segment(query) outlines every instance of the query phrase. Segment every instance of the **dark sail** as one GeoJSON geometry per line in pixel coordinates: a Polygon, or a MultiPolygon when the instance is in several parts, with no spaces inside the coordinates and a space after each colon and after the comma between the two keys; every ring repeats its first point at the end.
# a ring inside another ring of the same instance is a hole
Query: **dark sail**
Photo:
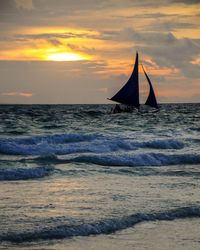
{"type": "Polygon", "coordinates": [[[113,96],[110,100],[118,102],[126,105],[133,106],[137,108],[139,108],[139,86],[138,67],[138,53],[136,53],[136,56],[134,68],[132,73],[129,79],[125,85],[113,96]]]}
{"type": "Polygon", "coordinates": [[[149,77],[148,76],[144,69],[143,64],[142,66],[143,70],[149,84],[150,88],[149,95],[146,101],[145,105],[148,105],[157,109],[158,109],[158,106],[155,94],[153,88],[152,84],[149,77]]]}

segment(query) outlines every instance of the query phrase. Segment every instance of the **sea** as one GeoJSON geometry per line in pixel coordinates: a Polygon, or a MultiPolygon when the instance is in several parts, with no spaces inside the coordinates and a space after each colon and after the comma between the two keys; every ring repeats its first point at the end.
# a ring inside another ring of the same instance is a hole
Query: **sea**
{"type": "Polygon", "coordinates": [[[155,250],[197,250],[200,246],[200,104],[161,104],[158,112],[142,105],[140,112],[112,114],[112,105],[0,105],[0,249],[71,250],[99,250],[105,249],[114,250],[118,249],[155,250]]]}

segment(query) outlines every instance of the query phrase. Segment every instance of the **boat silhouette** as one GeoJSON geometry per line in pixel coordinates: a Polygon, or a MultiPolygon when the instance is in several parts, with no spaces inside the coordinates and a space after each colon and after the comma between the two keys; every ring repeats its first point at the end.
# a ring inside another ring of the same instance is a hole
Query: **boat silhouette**
{"type": "MultiPolygon", "coordinates": [[[[113,101],[118,102],[113,110],[113,113],[129,112],[133,112],[134,108],[135,109],[139,110],[140,106],[139,95],[139,70],[138,72],[139,56],[137,51],[133,71],[129,79],[123,87],[111,98],[109,100],[113,101]],[[122,107],[118,104],[122,104],[123,106],[122,107]]],[[[145,103],[145,105],[151,106],[152,107],[158,110],[158,106],[153,86],[142,64],[142,68],[150,88],[149,90],[149,94],[145,103]]]]}

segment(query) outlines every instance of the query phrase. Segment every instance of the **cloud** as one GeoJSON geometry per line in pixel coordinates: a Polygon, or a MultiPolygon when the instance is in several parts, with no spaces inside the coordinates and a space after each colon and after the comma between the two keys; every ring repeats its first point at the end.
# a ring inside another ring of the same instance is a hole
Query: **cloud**
{"type": "Polygon", "coordinates": [[[186,88],[196,90],[192,84],[193,81],[200,82],[200,66],[199,62],[200,52],[199,18],[198,14],[200,1],[174,0],[165,0],[161,1],[151,0],[82,0],[0,0],[0,42],[2,59],[12,59],[19,60],[23,56],[25,60],[39,60],[49,53],[67,52],[84,53],[91,55],[92,60],[84,64],[75,63],[71,64],[40,64],[36,62],[30,66],[29,62],[22,64],[15,62],[15,67],[9,67],[3,70],[5,62],[0,62],[1,80],[0,93],[12,93],[8,95],[0,95],[4,99],[14,96],[18,102],[23,101],[45,102],[45,100],[52,102],[73,102],[80,101],[82,93],[87,99],[87,92],[98,91],[98,97],[93,96],[100,102],[99,95],[102,99],[106,96],[103,89],[113,90],[126,80],[131,69],[131,64],[136,50],[138,49],[147,69],[153,74],[153,79],[159,88],[163,85],[165,95],[165,86],[170,84],[172,90],[182,88],[184,79],[186,88]],[[36,93],[32,98],[21,98],[20,93],[30,93],[36,93]],[[57,89],[57,83],[61,83],[60,90],[57,89]],[[66,99],[63,89],[68,93],[66,99]],[[79,93],[76,100],[76,91],[79,93]],[[57,96],[53,95],[56,90],[57,96]],[[36,67],[32,71],[31,67],[36,67]]]}
{"type": "Polygon", "coordinates": [[[6,12],[10,12],[17,11],[19,9],[29,10],[34,8],[33,1],[31,0],[1,0],[0,3],[0,11],[1,13],[6,12]]]}
{"type": "Polygon", "coordinates": [[[78,38],[83,38],[100,39],[99,34],[93,34],[95,33],[94,31],[92,35],[92,32],[86,31],[78,31],[70,32],[71,31],[67,32],[51,33],[46,33],[28,34],[19,34],[15,35],[15,38],[23,41],[33,39],[33,40],[40,39],[44,39],[48,40],[55,39],[61,39],[78,38]]]}
{"type": "Polygon", "coordinates": [[[27,92],[7,92],[5,93],[1,93],[2,96],[15,96],[28,97],[32,97],[33,95],[33,93],[27,92]]]}
{"type": "Polygon", "coordinates": [[[134,41],[135,45],[135,49],[139,49],[139,52],[143,53],[152,57],[154,62],[156,62],[157,66],[161,67],[178,68],[184,76],[196,78],[200,77],[200,65],[195,65],[192,63],[200,54],[200,39],[178,38],[171,32],[164,33],[160,32],[139,32],[131,28],[127,28],[118,33],[114,31],[113,33],[109,31],[110,39],[118,41],[134,41]]]}
{"type": "Polygon", "coordinates": [[[20,8],[28,10],[30,10],[34,8],[33,1],[31,0],[15,0],[16,6],[16,7],[20,9],[20,8]]]}
{"type": "MultiPolygon", "coordinates": [[[[15,94],[18,93],[34,93],[31,98],[23,98],[19,95],[1,95],[1,102],[4,103],[86,103],[106,103],[108,98],[112,96],[127,80],[131,70],[125,74],[121,75],[117,74],[108,74],[106,71],[109,65],[100,61],[88,62],[27,62],[0,61],[0,72],[1,76],[0,83],[0,93],[12,93],[9,90],[13,89],[15,94]],[[105,71],[105,74],[98,74],[98,71],[105,71]],[[24,91],[18,91],[19,89],[24,91]]],[[[160,102],[164,101],[164,97],[167,97],[168,102],[173,101],[180,102],[184,100],[188,100],[190,101],[197,100],[197,96],[191,97],[199,92],[199,85],[197,80],[195,85],[192,84],[191,80],[181,78],[178,76],[175,77],[167,75],[163,78],[152,75],[150,70],[150,76],[154,85],[155,90],[157,91],[160,102]],[[181,92],[176,99],[174,95],[181,90],[181,92]]],[[[125,72],[126,68],[122,66],[122,71],[125,72]]],[[[146,84],[146,81],[140,79],[140,80],[146,84]]]]}
{"type": "MultiPolygon", "coordinates": [[[[189,21],[187,21],[188,16],[181,16],[181,20],[177,19],[177,16],[173,16],[175,17],[171,17],[169,21],[169,19],[159,20],[159,23],[155,18],[153,23],[151,23],[151,27],[149,24],[149,31],[158,31],[171,32],[179,30],[192,29],[198,29],[199,27],[200,26],[196,23],[192,23],[189,21]]],[[[185,36],[187,36],[187,33],[185,33],[185,36]]]]}
{"type": "Polygon", "coordinates": [[[13,10],[15,10],[16,6],[15,1],[13,0],[1,0],[0,3],[0,12],[5,12],[13,10]]]}
{"type": "Polygon", "coordinates": [[[99,92],[108,93],[108,88],[106,87],[97,89],[99,92]]]}
{"type": "MultiPolygon", "coordinates": [[[[43,62],[26,62],[0,61],[0,72],[1,76],[0,81],[0,93],[11,93],[11,88],[15,94],[22,93],[34,93],[31,98],[23,98],[19,95],[9,95],[11,96],[1,95],[1,103],[10,103],[11,101],[14,103],[84,103],[106,103],[106,98],[114,94],[110,89],[114,87],[111,83],[111,79],[103,79],[95,72],[105,66],[100,62],[47,62],[49,61],[43,62]],[[109,88],[108,93],[97,90],[102,88],[109,88]],[[24,91],[18,91],[19,89],[24,91]]],[[[115,76],[112,79],[116,82],[115,76]]]]}
{"type": "Polygon", "coordinates": [[[48,39],[48,42],[55,46],[58,46],[63,44],[58,40],[56,39],[48,39]]]}
{"type": "Polygon", "coordinates": [[[158,19],[162,18],[166,18],[177,17],[177,15],[173,14],[168,14],[157,12],[153,12],[155,13],[141,13],[133,15],[126,15],[128,14],[119,16],[115,15],[114,17],[117,18],[132,19],[143,19],[160,18],[158,19]]]}
{"type": "Polygon", "coordinates": [[[190,5],[191,4],[200,4],[200,0],[170,0],[174,3],[182,3],[190,5]]]}
{"type": "Polygon", "coordinates": [[[78,46],[74,44],[68,43],[65,45],[72,50],[77,52],[84,53],[92,55],[96,54],[101,51],[96,49],[95,48],[94,44],[92,47],[91,45],[87,47],[88,46],[78,46]]]}

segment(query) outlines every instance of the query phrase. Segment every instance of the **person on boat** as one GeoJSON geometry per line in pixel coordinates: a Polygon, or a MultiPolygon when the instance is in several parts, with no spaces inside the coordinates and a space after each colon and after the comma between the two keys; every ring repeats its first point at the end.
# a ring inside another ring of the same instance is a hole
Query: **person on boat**
{"type": "Polygon", "coordinates": [[[116,104],[113,110],[113,112],[114,114],[119,113],[125,112],[130,113],[134,112],[133,111],[133,107],[131,106],[124,105],[120,106],[119,104],[116,104]]]}
{"type": "Polygon", "coordinates": [[[123,112],[123,111],[120,106],[119,104],[116,104],[113,110],[114,115],[115,113],[119,113],[123,112]]]}
{"type": "Polygon", "coordinates": [[[133,108],[132,106],[127,106],[124,108],[124,112],[132,113],[134,109],[133,108]]]}

